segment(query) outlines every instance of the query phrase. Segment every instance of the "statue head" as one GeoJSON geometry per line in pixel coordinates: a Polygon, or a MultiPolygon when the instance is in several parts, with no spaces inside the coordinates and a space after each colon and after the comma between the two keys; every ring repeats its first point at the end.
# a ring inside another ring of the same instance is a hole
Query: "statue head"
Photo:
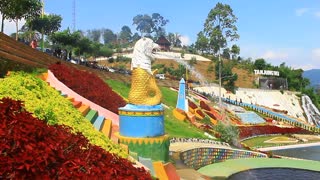
{"type": "Polygon", "coordinates": [[[131,64],[131,69],[138,68],[138,67],[144,69],[150,73],[151,73],[151,62],[154,58],[153,50],[158,49],[160,48],[158,44],[155,43],[149,38],[144,37],[139,40],[136,43],[134,47],[133,56],[131,64]]]}

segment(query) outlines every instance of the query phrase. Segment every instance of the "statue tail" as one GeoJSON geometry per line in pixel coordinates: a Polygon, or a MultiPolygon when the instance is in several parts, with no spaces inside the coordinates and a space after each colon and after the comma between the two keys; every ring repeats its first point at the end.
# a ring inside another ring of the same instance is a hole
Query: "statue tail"
{"type": "Polygon", "coordinates": [[[135,68],[132,73],[132,77],[131,88],[129,94],[129,98],[128,96],[129,103],[139,105],[155,105],[160,104],[162,95],[161,96],[161,92],[156,83],[156,81],[153,75],[149,73],[145,70],[140,68],[135,68]]]}

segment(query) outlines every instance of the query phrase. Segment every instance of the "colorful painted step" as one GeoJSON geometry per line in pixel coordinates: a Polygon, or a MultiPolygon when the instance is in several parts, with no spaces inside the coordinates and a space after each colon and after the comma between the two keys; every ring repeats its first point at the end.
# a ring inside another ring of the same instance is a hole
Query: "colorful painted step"
{"type": "Polygon", "coordinates": [[[173,180],[180,180],[180,177],[177,173],[175,166],[171,163],[166,163],[164,166],[164,168],[168,177],[168,179],[173,180]]]}
{"type": "Polygon", "coordinates": [[[73,101],[72,103],[75,108],[80,108],[82,104],[82,102],[80,101],[73,101]]]}
{"type": "Polygon", "coordinates": [[[95,128],[99,131],[101,130],[104,120],[105,119],[104,116],[98,116],[93,124],[95,128]]]}
{"type": "Polygon", "coordinates": [[[155,161],[157,162],[153,162],[153,169],[154,167],[155,174],[158,179],[165,180],[169,180],[165,170],[164,166],[161,161],[155,161]]]}
{"type": "Polygon", "coordinates": [[[144,158],[139,156],[138,158],[140,163],[141,163],[148,168],[149,168],[150,172],[151,175],[155,176],[155,172],[152,160],[149,158],[144,158]]]}
{"type": "MultiPolygon", "coordinates": [[[[48,77],[48,73],[42,73],[42,74],[38,76],[38,77],[44,81],[46,81],[47,77],[48,77]]],[[[8,72],[9,74],[9,71],[8,72]]]]}
{"type": "Polygon", "coordinates": [[[72,102],[74,101],[74,98],[70,96],[69,95],[66,99],[72,102]]]}
{"type": "Polygon", "coordinates": [[[83,114],[81,115],[86,116],[87,113],[89,112],[90,108],[88,105],[83,104],[77,109],[83,114]]]}
{"type": "Polygon", "coordinates": [[[86,115],[85,118],[91,122],[93,124],[98,116],[98,112],[94,110],[90,109],[86,115]]]}
{"type": "Polygon", "coordinates": [[[101,132],[107,136],[109,139],[111,136],[112,120],[108,119],[105,119],[102,126],[101,132]]]}

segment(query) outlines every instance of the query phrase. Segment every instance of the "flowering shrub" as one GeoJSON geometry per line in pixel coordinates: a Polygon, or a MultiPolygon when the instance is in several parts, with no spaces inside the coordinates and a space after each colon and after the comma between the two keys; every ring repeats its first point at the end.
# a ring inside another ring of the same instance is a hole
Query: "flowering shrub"
{"type": "Polygon", "coordinates": [[[59,125],[49,126],[45,122],[33,117],[31,113],[27,112],[22,105],[22,101],[15,101],[8,98],[2,98],[0,102],[0,177],[4,179],[86,179],[93,177],[104,179],[151,179],[150,174],[146,172],[144,168],[135,168],[128,160],[115,156],[95,145],[91,145],[87,139],[81,133],[73,134],[69,128],[59,125]]]}
{"type": "Polygon", "coordinates": [[[97,76],[95,74],[84,71],[78,70],[74,68],[66,66],[62,64],[52,64],[49,68],[53,73],[57,79],[58,79],[67,86],[74,91],[89,100],[117,114],[118,114],[118,108],[126,105],[126,103],[121,96],[116,93],[102,80],[97,76]]]}
{"type": "Polygon", "coordinates": [[[287,127],[281,127],[268,125],[258,126],[260,125],[257,125],[253,126],[239,126],[240,136],[239,134],[240,139],[243,139],[249,137],[258,135],[273,134],[277,134],[294,133],[309,133],[308,131],[298,127],[289,128],[287,127]]]}

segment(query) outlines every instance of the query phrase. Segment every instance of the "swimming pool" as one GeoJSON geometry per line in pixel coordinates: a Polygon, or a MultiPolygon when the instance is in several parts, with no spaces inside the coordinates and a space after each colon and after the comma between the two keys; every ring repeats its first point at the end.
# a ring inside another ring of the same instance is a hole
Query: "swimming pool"
{"type": "Polygon", "coordinates": [[[234,174],[227,178],[229,180],[279,180],[277,179],[286,180],[319,180],[320,178],[320,172],[318,171],[305,170],[301,169],[287,168],[259,168],[257,169],[253,169],[239,172],[235,174],[234,174]]]}
{"type": "Polygon", "coordinates": [[[239,113],[235,113],[241,120],[244,124],[256,124],[265,123],[265,120],[258,115],[254,112],[250,111],[246,111],[246,112],[239,113]]]}

